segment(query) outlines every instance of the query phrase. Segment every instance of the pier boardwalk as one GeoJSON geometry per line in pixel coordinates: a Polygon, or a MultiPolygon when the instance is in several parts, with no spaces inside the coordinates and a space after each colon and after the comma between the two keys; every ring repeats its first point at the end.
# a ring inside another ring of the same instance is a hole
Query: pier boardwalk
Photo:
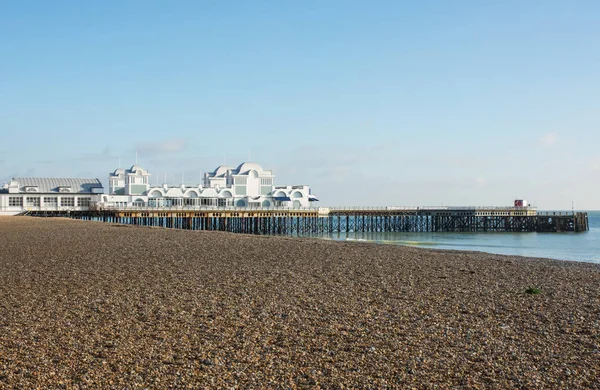
{"type": "Polygon", "coordinates": [[[334,233],[367,232],[584,232],[589,230],[588,215],[584,212],[539,212],[533,207],[388,207],[283,209],[279,208],[241,208],[227,207],[223,208],[181,207],[160,208],[138,207],[126,207],[84,211],[27,211],[23,215],[40,216],[61,216],[84,220],[90,220],[137,225],[197,230],[223,231],[252,234],[316,235],[334,233]]]}

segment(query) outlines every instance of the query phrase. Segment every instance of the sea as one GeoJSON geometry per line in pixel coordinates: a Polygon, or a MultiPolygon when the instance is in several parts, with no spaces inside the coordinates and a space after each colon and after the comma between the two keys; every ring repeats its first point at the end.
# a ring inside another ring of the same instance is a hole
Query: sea
{"type": "Polygon", "coordinates": [[[600,263],[600,211],[588,211],[589,232],[580,233],[502,233],[498,232],[482,233],[404,233],[400,232],[384,233],[352,233],[332,234],[327,238],[335,240],[362,241],[384,244],[401,245],[428,248],[468,251],[478,251],[498,254],[513,255],[585,262],[600,263]]]}

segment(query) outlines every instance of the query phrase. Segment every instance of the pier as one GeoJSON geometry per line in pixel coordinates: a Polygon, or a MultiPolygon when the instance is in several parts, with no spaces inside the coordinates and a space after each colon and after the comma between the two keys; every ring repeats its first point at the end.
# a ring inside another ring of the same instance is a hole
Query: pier
{"type": "Polygon", "coordinates": [[[535,232],[546,233],[569,232],[585,232],[589,230],[588,215],[584,212],[537,212],[536,208],[526,207],[381,207],[284,209],[270,208],[219,208],[179,207],[163,208],[130,207],[85,211],[53,211],[49,210],[27,211],[22,215],[43,216],[59,216],[77,219],[157,227],[270,235],[324,235],[332,233],[369,232],[409,232],[422,233],[445,232],[535,232]]]}

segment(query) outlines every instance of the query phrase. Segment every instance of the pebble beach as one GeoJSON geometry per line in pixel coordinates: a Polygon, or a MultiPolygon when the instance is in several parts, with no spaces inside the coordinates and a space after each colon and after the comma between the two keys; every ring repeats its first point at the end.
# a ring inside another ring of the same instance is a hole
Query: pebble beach
{"type": "Polygon", "coordinates": [[[596,264],[364,243],[149,228],[52,218],[0,217],[0,389],[62,388],[66,389],[209,388],[332,388],[420,388],[560,388],[577,389],[600,388],[600,265],[596,264]]]}

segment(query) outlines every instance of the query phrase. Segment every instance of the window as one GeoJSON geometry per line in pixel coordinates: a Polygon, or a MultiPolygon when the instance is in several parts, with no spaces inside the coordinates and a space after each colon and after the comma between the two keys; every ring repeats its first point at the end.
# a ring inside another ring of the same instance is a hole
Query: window
{"type": "Polygon", "coordinates": [[[60,187],[59,190],[60,193],[67,193],[71,192],[71,188],[69,187],[60,187]]]}
{"type": "Polygon", "coordinates": [[[204,206],[212,206],[214,204],[213,199],[209,198],[201,198],[201,205],[204,206]]]}
{"type": "Polygon", "coordinates": [[[63,207],[74,207],[74,198],[72,197],[63,197],[62,199],[61,197],[60,205],[63,207]]]}
{"type": "Polygon", "coordinates": [[[246,187],[244,186],[236,186],[235,189],[235,193],[236,195],[240,195],[242,196],[246,195],[246,187]]]}
{"type": "Polygon", "coordinates": [[[40,205],[40,197],[27,197],[26,200],[26,205],[28,206],[39,207],[40,205]]]}
{"type": "Polygon", "coordinates": [[[26,192],[38,192],[38,188],[36,187],[26,187],[26,192]]]}
{"type": "Polygon", "coordinates": [[[247,178],[245,177],[237,177],[239,178],[235,178],[235,184],[238,185],[246,185],[247,183],[247,178]]]}
{"type": "Polygon", "coordinates": [[[9,206],[18,207],[22,207],[23,205],[23,198],[21,197],[9,197],[9,206]]]}
{"type": "Polygon", "coordinates": [[[91,198],[78,198],[77,201],[77,206],[80,207],[89,207],[91,200],[91,198]]]}
{"type": "Polygon", "coordinates": [[[261,185],[266,186],[271,186],[272,184],[272,178],[261,178],[261,185]]]}
{"type": "Polygon", "coordinates": [[[58,198],[56,197],[45,197],[43,198],[44,206],[55,207],[57,206],[58,202],[58,198]]]}
{"type": "Polygon", "coordinates": [[[129,179],[130,184],[147,184],[147,179],[146,177],[136,176],[130,176],[130,181],[129,179]]]}

